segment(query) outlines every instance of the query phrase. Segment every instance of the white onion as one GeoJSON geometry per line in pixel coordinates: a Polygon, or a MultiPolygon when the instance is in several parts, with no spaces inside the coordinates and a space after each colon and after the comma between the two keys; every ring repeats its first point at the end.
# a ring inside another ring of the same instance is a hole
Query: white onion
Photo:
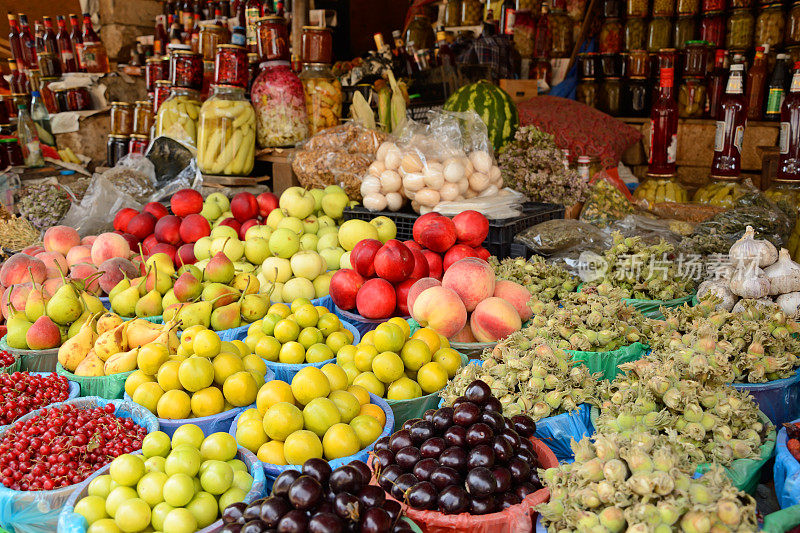
{"type": "Polygon", "coordinates": [[[399,174],[392,170],[385,170],[381,175],[380,179],[381,183],[381,193],[386,194],[390,192],[394,192],[399,191],[402,185],[402,180],[399,174]]]}
{"type": "Polygon", "coordinates": [[[364,207],[371,211],[381,211],[385,209],[387,205],[387,200],[385,196],[381,194],[377,194],[373,193],[368,195],[363,198],[363,203],[364,207]]]}
{"type": "Polygon", "coordinates": [[[466,193],[469,188],[469,181],[466,179],[464,179],[460,181],[456,184],[459,186],[459,190],[462,195],[466,193]]]}
{"type": "Polygon", "coordinates": [[[387,208],[391,211],[398,211],[402,206],[404,201],[403,197],[400,193],[396,192],[391,192],[386,195],[387,204],[387,208]]]}
{"type": "Polygon", "coordinates": [[[411,173],[405,175],[402,179],[403,184],[404,188],[413,191],[417,191],[421,189],[425,186],[425,180],[423,174],[411,173]]]}
{"type": "Polygon", "coordinates": [[[473,152],[469,155],[469,159],[476,171],[483,173],[488,175],[493,165],[492,159],[488,152],[482,150],[478,150],[473,152]]]}
{"type": "Polygon", "coordinates": [[[362,197],[372,194],[380,193],[381,187],[381,181],[376,177],[369,175],[363,179],[361,185],[360,190],[362,197]]]}
{"type": "Polygon", "coordinates": [[[415,200],[422,206],[434,207],[439,203],[440,199],[440,195],[438,191],[430,189],[425,188],[417,192],[415,196],[415,200]]]}
{"type": "Polygon", "coordinates": [[[425,185],[430,188],[438,190],[442,188],[445,183],[445,179],[443,173],[429,170],[429,171],[425,173],[424,178],[425,185]]]}

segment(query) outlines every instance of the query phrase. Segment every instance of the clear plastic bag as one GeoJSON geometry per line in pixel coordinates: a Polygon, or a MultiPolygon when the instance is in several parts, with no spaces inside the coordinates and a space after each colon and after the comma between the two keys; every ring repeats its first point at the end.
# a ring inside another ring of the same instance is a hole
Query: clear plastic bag
{"type": "Polygon", "coordinates": [[[519,216],[523,213],[523,203],[527,200],[525,196],[509,188],[505,188],[499,190],[496,196],[483,197],[479,197],[457,201],[442,201],[432,210],[443,215],[451,217],[467,210],[474,210],[484,214],[487,218],[492,220],[512,218],[519,216]]]}
{"type": "Polygon", "coordinates": [[[140,210],[147,201],[142,202],[114,185],[104,174],[95,174],[81,202],[72,204],[61,223],[75,228],[81,236],[91,235],[113,230],[112,223],[108,213],[114,213],[125,207],[140,210]]]}
{"type": "Polygon", "coordinates": [[[595,179],[590,188],[579,219],[602,227],[607,225],[614,220],[618,220],[634,212],[634,207],[627,195],[617,186],[612,178],[604,172],[598,174],[599,177],[595,179]]]}
{"type": "Polygon", "coordinates": [[[641,236],[644,241],[648,244],[656,244],[662,239],[674,245],[678,245],[683,236],[672,230],[677,228],[677,221],[664,220],[654,219],[647,216],[632,214],[620,220],[615,221],[609,224],[608,231],[619,231],[626,237],[641,236]]]}
{"type": "Polygon", "coordinates": [[[541,255],[550,255],[583,244],[598,242],[604,243],[609,239],[608,234],[591,224],[572,219],[555,219],[540,223],[521,232],[515,236],[515,240],[526,245],[535,253],[541,255]]]}

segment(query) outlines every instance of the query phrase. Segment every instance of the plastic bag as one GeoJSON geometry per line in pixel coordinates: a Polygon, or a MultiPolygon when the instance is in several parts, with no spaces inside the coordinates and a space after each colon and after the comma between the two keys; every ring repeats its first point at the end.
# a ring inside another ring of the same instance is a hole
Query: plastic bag
{"type": "Polygon", "coordinates": [[[594,434],[594,427],[590,417],[591,407],[587,404],[581,404],[576,410],[541,419],[536,422],[536,431],[535,436],[543,441],[554,453],[560,462],[574,458],[574,454],[571,448],[571,440],[579,441],[583,438],[594,434]]]}
{"type": "Polygon", "coordinates": [[[795,505],[776,512],[771,513],[765,516],[762,530],[768,533],[782,533],[794,530],[800,523],[800,505],[795,505]]]}
{"type": "Polygon", "coordinates": [[[660,308],[675,308],[680,307],[685,304],[693,305],[694,297],[696,293],[692,293],[683,297],[670,300],[655,300],[635,299],[623,298],[622,301],[635,308],[646,317],[658,320],[662,320],[665,318],[660,308]]]}
{"type": "Polygon", "coordinates": [[[608,225],[612,221],[621,219],[634,212],[634,207],[627,196],[615,185],[611,177],[602,171],[592,183],[580,214],[579,220],[591,223],[601,227],[608,225]]]}
{"type": "Polygon", "coordinates": [[[465,113],[440,111],[428,113],[430,124],[422,124],[409,120],[398,132],[397,142],[387,141],[381,144],[376,153],[375,163],[371,164],[360,190],[364,199],[364,206],[371,211],[379,211],[388,207],[393,210],[401,209],[403,198],[410,200],[412,209],[423,214],[431,211],[442,201],[450,202],[479,197],[495,197],[503,186],[502,176],[494,158],[485,125],[477,114],[471,111],[465,113]]]}
{"type": "MultiPolygon", "coordinates": [[[[630,345],[615,350],[606,352],[596,352],[573,350],[564,350],[568,353],[572,355],[571,361],[582,364],[588,368],[591,373],[602,373],[602,379],[613,380],[616,376],[623,372],[617,367],[625,363],[638,360],[650,349],[647,345],[637,342],[630,345]]],[[[576,438],[576,441],[581,440],[576,438]]]]}
{"type": "Polygon", "coordinates": [[[554,219],[537,224],[517,234],[515,240],[526,245],[535,253],[541,255],[550,255],[577,246],[597,242],[601,243],[601,249],[605,248],[609,239],[608,233],[591,224],[571,219],[554,219]]]}
{"type": "Polygon", "coordinates": [[[56,366],[56,373],[67,378],[71,383],[79,387],[81,396],[96,396],[108,399],[119,399],[123,398],[125,383],[127,377],[133,373],[133,371],[103,376],[78,376],[64,369],[59,362],[56,366]]]}
{"type": "Polygon", "coordinates": [[[732,383],[735,389],[746,392],[752,396],[758,405],[760,410],[765,413],[774,425],[778,426],[800,417],[800,371],[793,376],[764,383],[732,383]]]}
{"type": "MultiPolygon", "coordinates": [[[[781,428],[777,435],[776,452],[775,463],[773,468],[775,492],[782,510],[793,506],[800,506],[800,463],[789,451],[787,447],[788,434],[786,428],[781,428]]],[[[800,422],[800,418],[791,422],[793,423],[800,422]]],[[[800,524],[799,520],[794,524],[800,524]]]]}
{"type": "Polygon", "coordinates": [[[147,200],[151,202],[167,201],[173,194],[182,189],[191,188],[199,191],[202,189],[203,181],[202,173],[198,170],[195,158],[191,159],[188,165],[175,176],[167,179],[162,179],[156,183],[156,188],[147,200]]]}
{"type": "Polygon", "coordinates": [[[343,125],[327,129],[313,136],[294,150],[290,156],[292,167],[300,182],[306,188],[323,188],[329,185],[341,185],[351,199],[360,200],[361,180],[370,165],[375,159],[375,155],[381,143],[388,139],[388,135],[380,131],[367,129],[355,123],[348,123],[343,125]]]}
{"type": "Polygon", "coordinates": [[[693,228],[688,223],[676,221],[655,219],[650,217],[639,214],[631,214],[622,219],[610,223],[608,227],[609,231],[619,231],[626,237],[640,236],[647,245],[656,244],[662,239],[674,245],[678,245],[683,236],[676,231],[683,231],[686,235],[690,234],[693,228]]]}
{"type": "Polygon", "coordinates": [[[83,236],[97,234],[113,230],[111,218],[108,213],[114,213],[125,207],[140,210],[144,204],[134,197],[115,186],[104,174],[100,175],[95,174],[81,202],[72,204],[69,210],[62,220],[61,224],[73,227],[83,236]]]}
{"type": "Polygon", "coordinates": [[[526,197],[510,188],[501,188],[495,196],[478,197],[456,201],[442,201],[432,210],[443,215],[452,217],[466,210],[473,210],[481,213],[491,220],[499,220],[517,217],[523,215],[523,207],[526,197]]]}
{"type": "MultiPolygon", "coordinates": [[[[73,485],[50,491],[15,491],[0,485],[0,527],[19,533],[51,533],[56,530],[60,511],[69,497],[81,485],[73,485]]],[[[91,409],[104,406],[110,403],[116,406],[115,416],[130,418],[137,424],[143,427],[150,433],[158,430],[158,423],[153,415],[140,406],[120,400],[106,400],[95,397],[87,397],[70,400],[50,405],[48,409],[64,405],[73,405],[82,409],[91,409]]],[[[36,416],[42,409],[31,412],[17,420],[14,424],[18,424],[36,416]]],[[[0,430],[1,435],[6,430],[0,430]]]]}

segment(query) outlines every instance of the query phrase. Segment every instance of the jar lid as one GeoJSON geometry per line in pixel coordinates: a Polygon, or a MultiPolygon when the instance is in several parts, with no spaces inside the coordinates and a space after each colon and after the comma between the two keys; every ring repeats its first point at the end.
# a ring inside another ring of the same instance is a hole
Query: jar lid
{"type": "Polygon", "coordinates": [[[210,20],[212,21],[202,21],[198,22],[198,25],[204,28],[213,27],[218,27],[221,31],[224,27],[215,20],[210,20]]]}
{"type": "Polygon", "coordinates": [[[217,48],[218,49],[222,48],[227,49],[245,50],[247,49],[243,46],[238,45],[234,44],[219,44],[218,43],[217,48]]]}
{"type": "Polygon", "coordinates": [[[660,48],[657,53],[660,54],[664,54],[677,53],[677,49],[673,48],[660,48]]]}
{"type": "Polygon", "coordinates": [[[739,181],[741,177],[739,176],[720,176],[711,174],[709,177],[711,179],[721,181],[733,181],[731,182],[739,181]]]}
{"type": "Polygon", "coordinates": [[[173,51],[174,56],[175,55],[186,56],[195,56],[200,57],[199,53],[192,52],[191,49],[177,49],[173,51]]]}
{"type": "Polygon", "coordinates": [[[594,77],[587,77],[580,80],[581,81],[592,81],[592,82],[596,81],[596,78],[594,77]]]}
{"type": "Polygon", "coordinates": [[[131,139],[144,140],[150,139],[148,135],[138,134],[133,134],[132,136],[131,134],[131,139]]]}
{"type": "Polygon", "coordinates": [[[43,83],[47,83],[60,80],[60,77],[56,76],[57,77],[42,77],[41,80],[43,83]]]}
{"type": "Polygon", "coordinates": [[[643,81],[647,80],[647,77],[645,76],[630,76],[629,80],[643,81]]]}
{"type": "Polygon", "coordinates": [[[577,160],[578,164],[584,163],[588,163],[587,164],[591,161],[591,158],[588,156],[578,156],[577,160]]]}
{"type": "Polygon", "coordinates": [[[620,81],[621,79],[621,77],[617,76],[608,76],[604,78],[604,81],[620,81]]]}
{"type": "Polygon", "coordinates": [[[708,41],[702,40],[689,40],[685,42],[686,46],[706,46],[708,45],[708,41]]]}
{"type": "Polygon", "coordinates": [[[303,26],[302,29],[304,31],[308,30],[311,31],[331,31],[331,27],[315,26],[303,26]]]}
{"type": "Polygon", "coordinates": [[[163,57],[150,57],[146,59],[146,63],[152,63],[161,62],[164,60],[163,57]]]}
{"type": "Polygon", "coordinates": [[[140,101],[142,100],[134,102],[137,105],[151,105],[151,102],[147,101],[140,101]]]}
{"type": "Polygon", "coordinates": [[[7,137],[5,138],[0,138],[0,143],[14,143],[18,142],[18,138],[14,137],[7,137]]]}
{"type": "Polygon", "coordinates": [[[319,68],[323,68],[330,67],[330,63],[314,62],[304,62],[303,65],[305,67],[319,68]]]}
{"type": "Polygon", "coordinates": [[[127,139],[131,136],[128,135],[120,134],[109,134],[108,138],[119,139],[127,139]]]}
{"type": "Polygon", "coordinates": [[[646,177],[654,179],[671,179],[677,177],[677,173],[663,173],[665,174],[649,172],[650,171],[646,172],[646,177]]]}
{"type": "Polygon", "coordinates": [[[286,21],[284,17],[277,15],[267,15],[269,16],[262,17],[256,20],[256,23],[260,22],[271,21],[280,21],[284,23],[286,23],[286,21]]]}
{"type": "Polygon", "coordinates": [[[128,102],[116,101],[115,101],[110,104],[113,106],[131,106],[132,104],[128,102]]]}
{"type": "Polygon", "coordinates": [[[712,11],[709,11],[703,14],[704,17],[719,16],[723,14],[723,11],[721,10],[716,10],[712,11]]]}
{"type": "Polygon", "coordinates": [[[171,86],[171,81],[169,80],[158,80],[155,82],[157,86],[166,87],[164,86],[168,87],[171,86]]]}
{"type": "Polygon", "coordinates": [[[677,18],[680,19],[694,19],[695,17],[695,15],[691,14],[679,14],[677,18]]]}

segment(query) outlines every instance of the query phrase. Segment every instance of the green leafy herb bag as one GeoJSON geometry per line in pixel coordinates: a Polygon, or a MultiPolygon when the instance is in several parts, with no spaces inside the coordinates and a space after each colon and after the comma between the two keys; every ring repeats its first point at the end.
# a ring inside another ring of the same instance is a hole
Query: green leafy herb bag
{"type": "Polygon", "coordinates": [[[56,373],[65,377],[70,381],[80,384],[80,397],[95,396],[107,399],[123,399],[125,383],[128,377],[134,372],[132,371],[103,376],[78,376],[68,371],[59,363],[56,365],[56,373]]]}
{"type": "Polygon", "coordinates": [[[578,362],[589,368],[590,372],[594,373],[599,372],[603,374],[602,379],[612,380],[620,373],[619,366],[626,363],[638,360],[650,349],[648,345],[637,342],[630,345],[612,351],[604,352],[580,351],[576,350],[564,350],[568,353],[572,355],[572,361],[578,362]]]}
{"type": "Polygon", "coordinates": [[[695,305],[695,293],[683,297],[667,301],[661,300],[648,300],[623,298],[622,301],[632,306],[641,312],[645,316],[649,318],[661,320],[665,318],[660,309],[661,307],[672,308],[679,307],[688,302],[691,306],[695,305]]]}

